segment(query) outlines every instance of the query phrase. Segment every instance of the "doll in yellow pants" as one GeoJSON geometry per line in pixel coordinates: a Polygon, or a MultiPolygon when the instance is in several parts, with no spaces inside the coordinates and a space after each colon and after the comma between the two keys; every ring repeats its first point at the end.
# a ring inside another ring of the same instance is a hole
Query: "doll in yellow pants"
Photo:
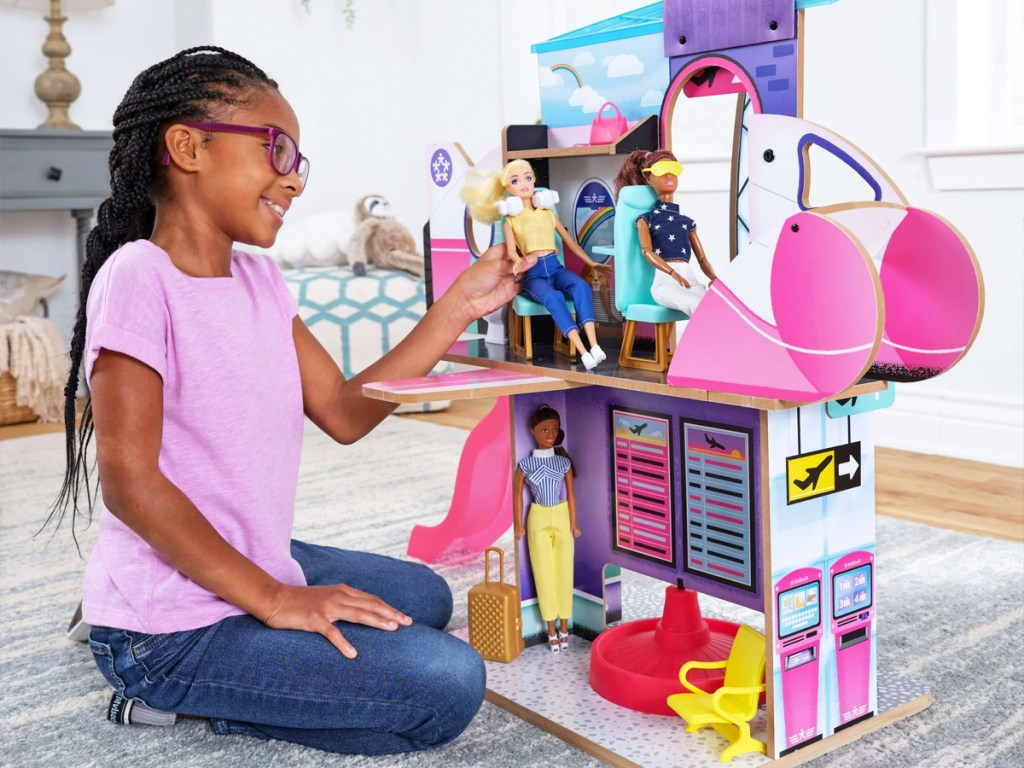
{"type": "Polygon", "coordinates": [[[549,406],[543,405],[530,418],[530,430],[538,447],[517,465],[513,492],[514,534],[518,540],[523,536],[523,488],[528,486],[534,501],[530,507],[525,529],[541,616],[548,626],[548,640],[551,651],[556,653],[568,649],[568,620],[572,612],[574,552],[574,540],[581,532],[577,525],[573,484],[574,466],[561,444],[564,438],[559,414],[549,406]],[[560,501],[564,487],[566,498],[560,501]],[[556,619],[560,622],[556,636],[556,619]]]}

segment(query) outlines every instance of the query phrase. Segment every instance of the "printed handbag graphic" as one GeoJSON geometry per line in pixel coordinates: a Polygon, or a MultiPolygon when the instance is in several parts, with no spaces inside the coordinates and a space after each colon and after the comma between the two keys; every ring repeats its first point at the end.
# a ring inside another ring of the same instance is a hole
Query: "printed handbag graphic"
{"type": "Polygon", "coordinates": [[[617,106],[612,102],[605,102],[599,110],[591,125],[590,140],[590,145],[607,144],[613,143],[627,131],[627,122],[617,106]],[[604,112],[609,106],[615,111],[613,116],[605,117],[604,112]]]}
{"type": "Polygon", "coordinates": [[[520,593],[517,586],[504,581],[503,549],[491,547],[485,550],[485,577],[483,582],[471,587],[468,596],[468,610],[469,642],[484,659],[508,663],[515,659],[524,647],[521,628],[520,593]],[[499,560],[499,581],[490,581],[490,556],[491,552],[497,552],[499,560]]]}

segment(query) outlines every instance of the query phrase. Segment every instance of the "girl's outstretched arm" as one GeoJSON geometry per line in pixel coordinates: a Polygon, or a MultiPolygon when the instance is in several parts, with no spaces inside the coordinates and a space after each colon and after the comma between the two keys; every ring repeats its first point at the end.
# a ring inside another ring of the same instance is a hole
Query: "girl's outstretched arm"
{"type": "Polygon", "coordinates": [[[345,586],[297,587],[280,583],[233,547],[217,531],[189,498],[160,471],[158,461],[162,439],[163,405],[163,383],[158,373],[133,357],[101,349],[90,378],[98,463],[104,503],[108,510],[149,544],[166,562],[193,581],[274,628],[286,628],[321,633],[342,653],[353,658],[357,653],[332,622],[344,620],[391,631],[412,621],[376,597],[345,586]]]}
{"type": "MultiPolygon", "coordinates": [[[[305,414],[320,428],[338,442],[348,445],[364,436],[394,410],[395,404],[366,398],[362,394],[363,383],[424,376],[429,372],[471,322],[507,303],[519,290],[513,271],[513,263],[506,257],[505,245],[496,245],[487,250],[473,265],[461,273],[454,283],[431,307],[409,334],[381,359],[350,379],[346,379],[334,361],[297,316],[293,320],[293,335],[300,369],[305,414]]],[[[521,273],[534,264],[535,258],[525,256],[520,259],[521,273]]]]}

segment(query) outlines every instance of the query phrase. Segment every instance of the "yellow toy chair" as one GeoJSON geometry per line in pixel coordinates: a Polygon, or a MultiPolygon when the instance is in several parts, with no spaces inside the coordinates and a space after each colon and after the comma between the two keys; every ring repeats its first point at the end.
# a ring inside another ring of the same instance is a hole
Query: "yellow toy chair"
{"type": "Polygon", "coordinates": [[[710,662],[691,661],[683,665],[679,674],[680,683],[691,692],[671,695],[667,700],[668,705],[687,722],[687,732],[693,732],[709,724],[731,743],[719,757],[722,762],[730,762],[736,755],[748,752],[766,753],[766,744],[751,737],[749,723],[756,713],[761,692],[765,691],[764,679],[766,658],[765,636],[749,627],[741,625],[734,640],[729,657],[726,661],[710,662]],[[711,695],[688,682],[687,675],[690,669],[710,669],[722,667],[726,669],[723,685],[711,695]]]}
{"type": "Polygon", "coordinates": [[[638,217],[652,209],[658,198],[651,185],[644,184],[624,187],[620,190],[614,218],[615,266],[615,305],[625,319],[625,324],[618,366],[663,372],[668,369],[675,340],[675,323],[689,318],[685,313],[664,307],[654,302],[650,292],[655,269],[642,255],[635,223],[638,217]],[[641,322],[653,323],[655,327],[655,353],[653,359],[636,356],[633,351],[637,326],[641,322]]]}

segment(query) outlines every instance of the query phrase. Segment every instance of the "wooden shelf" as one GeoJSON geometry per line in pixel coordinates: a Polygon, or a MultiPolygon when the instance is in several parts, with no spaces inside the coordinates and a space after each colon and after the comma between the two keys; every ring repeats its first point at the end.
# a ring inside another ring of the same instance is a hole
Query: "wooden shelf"
{"type": "Polygon", "coordinates": [[[504,163],[517,159],[544,159],[624,154],[640,149],[652,151],[659,147],[659,132],[658,117],[649,115],[620,137],[616,142],[609,144],[551,148],[547,146],[547,125],[524,126],[510,125],[503,132],[503,149],[504,163]]]}

